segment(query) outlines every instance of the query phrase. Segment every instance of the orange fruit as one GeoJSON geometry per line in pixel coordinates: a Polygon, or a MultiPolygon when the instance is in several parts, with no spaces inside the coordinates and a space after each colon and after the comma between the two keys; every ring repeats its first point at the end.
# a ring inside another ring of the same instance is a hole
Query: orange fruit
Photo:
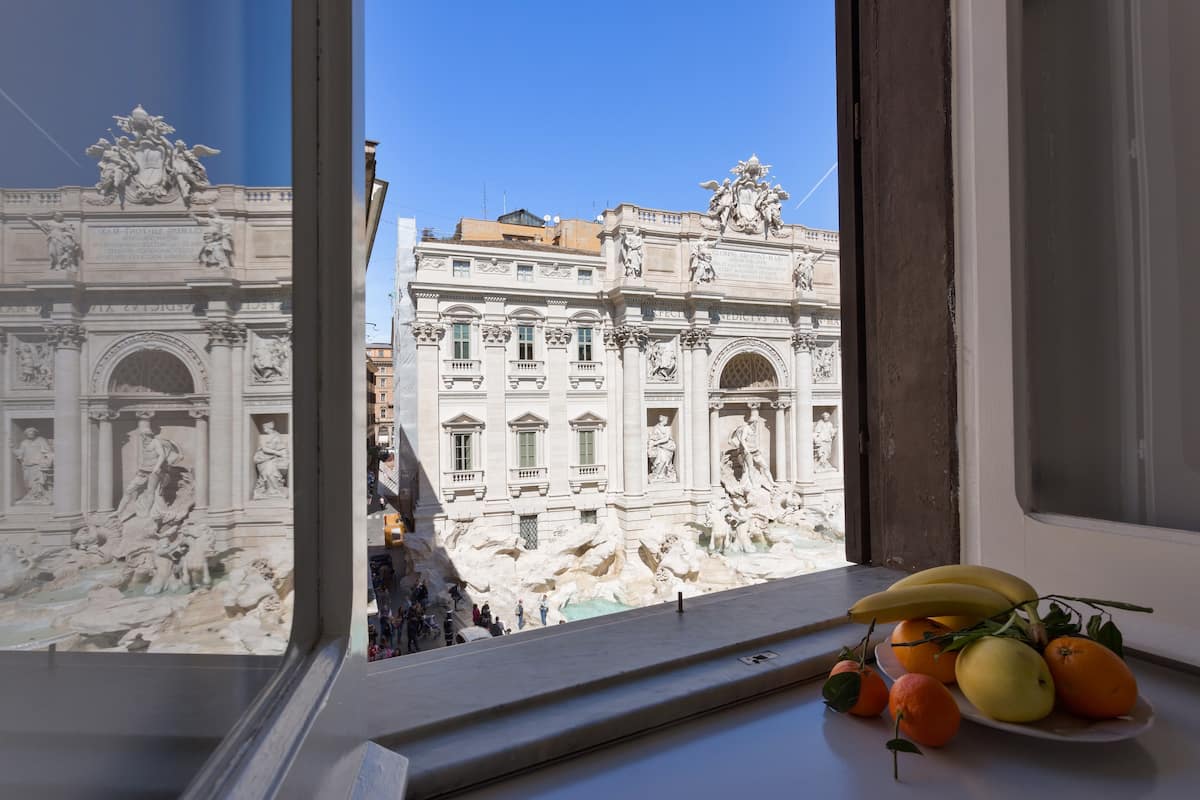
{"type": "Polygon", "coordinates": [[[1050,641],[1043,653],[1054,681],[1058,704],[1070,713],[1090,719],[1105,719],[1125,715],[1131,712],[1137,700],[1138,692],[1136,680],[1131,670],[1119,656],[1098,642],[1081,637],[1063,636],[1050,641]]]}
{"type": "Polygon", "coordinates": [[[831,671],[830,676],[845,672],[855,671],[861,674],[861,686],[858,701],[847,712],[851,714],[864,717],[874,717],[879,715],[888,704],[889,692],[887,685],[876,671],[870,667],[865,667],[860,670],[858,661],[843,660],[835,664],[831,671]]]}
{"type": "Polygon", "coordinates": [[[898,647],[894,644],[922,640],[926,631],[938,634],[946,633],[950,630],[928,619],[911,619],[898,624],[893,631],[891,637],[893,653],[907,672],[929,675],[944,683],[954,683],[957,652],[941,654],[941,646],[934,642],[908,647],[898,647]]]}
{"type": "Polygon", "coordinates": [[[931,676],[918,673],[909,673],[899,677],[892,686],[889,701],[889,708],[893,718],[903,713],[899,725],[901,733],[919,744],[934,747],[940,747],[952,739],[960,726],[961,714],[951,693],[940,681],[931,676]]]}

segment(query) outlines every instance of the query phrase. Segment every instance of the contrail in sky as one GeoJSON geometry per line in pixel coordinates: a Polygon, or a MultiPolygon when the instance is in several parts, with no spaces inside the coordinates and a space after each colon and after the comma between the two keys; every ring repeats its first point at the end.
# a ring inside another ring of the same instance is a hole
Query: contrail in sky
{"type": "Polygon", "coordinates": [[[835,161],[826,172],[797,204],[795,208],[800,208],[817,190],[823,183],[837,168],[837,162],[835,161]]]}
{"type": "Polygon", "coordinates": [[[81,166],[77,160],[44,129],[9,95],[0,87],[0,95],[6,100],[32,125],[51,143],[61,152],[77,167],[81,166]]]}

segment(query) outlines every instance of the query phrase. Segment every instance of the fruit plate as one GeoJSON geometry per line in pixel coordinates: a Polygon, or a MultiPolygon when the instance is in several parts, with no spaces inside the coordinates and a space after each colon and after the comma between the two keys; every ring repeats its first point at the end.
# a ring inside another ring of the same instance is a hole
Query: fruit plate
{"type": "MultiPolygon", "coordinates": [[[[1091,721],[1057,710],[1041,720],[1029,723],[1011,723],[994,720],[986,716],[970,703],[955,685],[947,685],[963,717],[981,725],[1032,737],[1051,740],[1092,743],[1119,741],[1135,737],[1152,727],[1154,714],[1151,704],[1140,694],[1130,716],[1100,721],[1091,721]]],[[[890,684],[906,672],[897,659],[889,642],[877,644],[874,652],[878,667],[890,684]]]]}

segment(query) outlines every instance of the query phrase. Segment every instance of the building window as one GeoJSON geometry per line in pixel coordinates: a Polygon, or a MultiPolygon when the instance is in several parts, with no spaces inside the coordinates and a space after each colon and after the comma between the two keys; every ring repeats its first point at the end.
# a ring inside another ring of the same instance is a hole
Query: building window
{"type": "Polygon", "coordinates": [[[457,472],[473,470],[473,451],[472,442],[474,433],[454,433],[452,437],[453,441],[453,469],[457,472]]]}
{"type": "Polygon", "coordinates": [[[580,430],[578,433],[578,455],[579,459],[578,464],[584,466],[595,464],[595,430],[580,430]]]}
{"type": "Polygon", "coordinates": [[[593,270],[580,268],[577,273],[578,286],[591,286],[593,283],[593,270]]]}
{"type": "Polygon", "coordinates": [[[517,267],[517,280],[521,282],[532,282],[534,279],[534,270],[533,265],[519,264],[517,267]]]}
{"type": "Polygon", "coordinates": [[[458,278],[470,278],[470,261],[464,260],[454,260],[452,264],[452,276],[458,278]]]}
{"type": "Polygon", "coordinates": [[[585,509],[580,511],[580,523],[585,524],[597,524],[597,509],[585,509]]]}
{"type": "Polygon", "coordinates": [[[538,519],[537,515],[527,515],[519,517],[519,532],[524,544],[525,549],[530,550],[535,550],[538,546],[538,519]]]}
{"type": "Polygon", "coordinates": [[[518,468],[533,468],[538,466],[537,447],[537,431],[520,431],[517,433],[518,455],[518,468]]]}
{"type": "Polygon", "coordinates": [[[577,335],[578,361],[588,362],[592,361],[592,347],[593,329],[589,327],[583,327],[578,329],[577,335]]]}
{"type": "Polygon", "coordinates": [[[521,361],[530,361],[534,360],[534,327],[530,325],[520,325],[517,329],[518,336],[517,339],[517,358],[521,361]]]}
{"type": "Polygon", "coordinates": [[[470,330],[471,327],[469,323],[453,323],[452,337],[453,359],[471,359],[470,330]]]}

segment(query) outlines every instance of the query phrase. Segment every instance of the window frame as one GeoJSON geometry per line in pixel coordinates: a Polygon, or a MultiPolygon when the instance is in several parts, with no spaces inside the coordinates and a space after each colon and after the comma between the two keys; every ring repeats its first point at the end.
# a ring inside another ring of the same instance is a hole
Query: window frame
{"type": "Polygon", "coordinates": [[[538,440],[538,431],[534,429],[519,429],[515,431],[516,443],[516,461],[515,468],[520,469],[532,469],[540,467],[538,440]],[[527,457],[533,463],[525,463],[527,457]]]}
{"type": "Polygon", "coordinates": [[[576,432],[577,438],[577,466],[593,466],[597,464],[596,442],[597,436],[596,437],[597,429],[593,427],[578,428],[576,432]],[[588,447],[588,453],[585,461],[584,443],[585,439],[585,433],[587,437],[588,447]]]}
{"type": "Polygon", "coordinates": [[[472,360],[472,326],[470,322],[466,321],[451,321],[451,357],[455,360],[472,360]],[[460,356],[460,345],[464,346],[466,354],[460,356]],[[460,339],[459,332],[465,328],[465,337],[460,339]]]}
{"type": "Polygon", "coordinates": [[[451,259],[451,277],[456,278],[464,278],[469,279],[471,276],[471,259],[451,259]],[[460,275],[459,266],[463,267],[460,275]]]}
{"type": "Polygon", "coordinates": [[[532,362],[537,360],[536,341],[536,326],[532,323],[518,323],[516,326],[516,335],[514,338],[516,345],[516,361],[532,362]],[[529,336],[527,340],[523,339],[523,332],[528,331],[529,336]],[[528,351],[528,357],[522,354],[528,351]]]}
{"type": "MultiPolygon", "coordinates": [[[[358,767],[389,780],[380,789],[403,792],[407,751],[394,709],[375,709],[368,696],[408,697],[407,702],[423,707],[415,678],[446,684],[448,671],[492,674],[508,659],[528,657],[545,641],[557,654],[573,653],[595,678],[562,675],[552,658],[531,659],[525,666],[545,665],[546,681],[514,669],[488,684],[483,696],[463,696],[457,722],[470,725],[499,703],[515,723],[548,695],[635,703],[637,710],[618,723],[568,734],[535,723],[540,739],[532,749],[489,762],[467,748],[442,748],[453,763],[422,767],[427,775],[444,766],[453,789],[779,687],[815,672],[784,669],[737,673],[722,667],[719,682],[682,680],[688,695],[672,703],[649,705],[635,683],[668,668],[685,671],[742,648],[755,653],[765,641],[785,653],[777,664],[790,664],[796,646],[828,668],[837,648],[824,649],[822,630],[843,641],[852,632],[829,628],[844,620],[844,608],[857,596],[894,581],[896,572],[864,566],[826,572],[692,600],[686,615],[671,608],[644,608],[510,640],[480,643],[453,653],[409,656],[402,665],[365,663],[365,531],[357,501],[365,459],[354,424],[362,425],[362,377],[331,381],[355,341],[362,352],[361,227],[355,225],[352,198],[361,202],[361,164],[333,159],[334,168],[297,179],[298,196],[310,197],[312,213],[296,217],[296,260],[339,290],[328,297],[319,283],[304,289],[309,309],[334,305],[304,339],[322,355],[308,366],[327,368],[321,392],[300,396],[317,430],[307,450],[318,492],[297,507],[298,518],[311,511],[303,537],[297,533],[298,590],[294,648],[302,660],[289,681],[277,678],[227,738],[187,797],[266,796],[290,790],[310,793],[352,785],[358,767]],[[346,253],[354,253],[355,270],[316,270],[316,263],[346,263],[346,253]],[[336,182],[335,188],[314,195],[299,190],[336,182]]],[[[907,275],[924,264],[945,264],[949,240],[936,237],[925,246],[909,237],[890,242],[863,208],[882,211],[896,184],[914,192],[902,192],[906,204],[944,222],[950,218],[949,187],[921,180],[949,160],[949,142],[936,141],[913,159],[911,129],[906,140],[886,130],[887,109],[915,106],[900,117],[929,119],[929,98],[897,82],[899,98],[883,97],[866,77],[901,76],[921,90],[931,84],[948,93],[949,0],[927,0],[916,14],[858,0],[836,0],[839,180],[842,207],[842,374],[846,427],[858,420],[858,432],[847,431],[846,495],[858,497],[847,507],[847,553],[853,561],[885,563],[903,548],[915,505],[936,501],[939,525],[957,490],[919,475],[889,475],[889,484],[878,487],[901,499],[897,507],[872,501],[868,466],[880,463],[880,440],[867,424],[887,408],[890,397],[871,397],[879,360],[872,350],[884,337],[905,333],[881,306],[863,312],[873,286],[864,286],[864,268],[895,270],[902,263],[907,275]],[[863,251],[863,227],[870,227],[873,245],[897,247],[885,258],[863,251]]],[[[317,135],[295,158],[351,151],[361,139],[361,0],[297,0],[295,136],[307,125],[317,135]]],[[[957,520],[949,520],[952,536],[934,536],[934,548],[924,552],[948,561],[957,557],[957,520]]],[[[424,738],[445,707],[415,715],[407,732],[424,738]]],[[[930,366],[923,361],[905,365],[914,378],[903,385],[919,397],[930,366]]],[[[939,438],[934,461],[953,460],[957,451],[939,438]]],[[[937,328],[945,319],[938,313],[922,315],[921,325],[937,328]]],[[[908,420],[911,428],[926,431],[927,419],[908,420]]],[[[413,790],[428,795],[431,782],[413,790]]]]}
{"type": "Polygon", "coordinates": [[[517,282],[527,283],[531,283],[535,281],[536,275],[535,265],[518,263],[515,270],[515,277],[517,282]]]}
{"type": "Polygon", "coordinates": [[[1015,343],[1013,264],[1020,255],[1012,246],[1011,180],[1020,180],[1018,144],[1010,141],[1010,89],[1020,67],[1010,62],[1010,47],[1020,46],[1020,6],[975,0],[964,3],[958,21],[960,35],[955,67],[959,88],[957,200],[961,242],[959,257],[963,423],[962,451],[964,494],[963,523],[963,561],[982,563],[1021,574],[1045,591],[1127,600],[1155,607],[1153,616],[1114,612],[1129,647],[1184,663],[1200,664],[1200,636],[1190,603],[1193,567],[1200,556],[1200,535],[1152,526],[1027,511],[1021,505],[1018,483],[1017,403],[1021,389],[1015,343]],[[1111,564],[1137,563],[1139,570],[1113,570],[1111,564]]]}
{"type": "Polygon", "coordinates": [[[576,334],[577,354],[577,361],[592,363],[594,352],[593,346],[594,340],[594,327],[590,325],[580,325],[577,329],[576,334]],[[586,359],[584,350],[586,346],[586,359]]]}

